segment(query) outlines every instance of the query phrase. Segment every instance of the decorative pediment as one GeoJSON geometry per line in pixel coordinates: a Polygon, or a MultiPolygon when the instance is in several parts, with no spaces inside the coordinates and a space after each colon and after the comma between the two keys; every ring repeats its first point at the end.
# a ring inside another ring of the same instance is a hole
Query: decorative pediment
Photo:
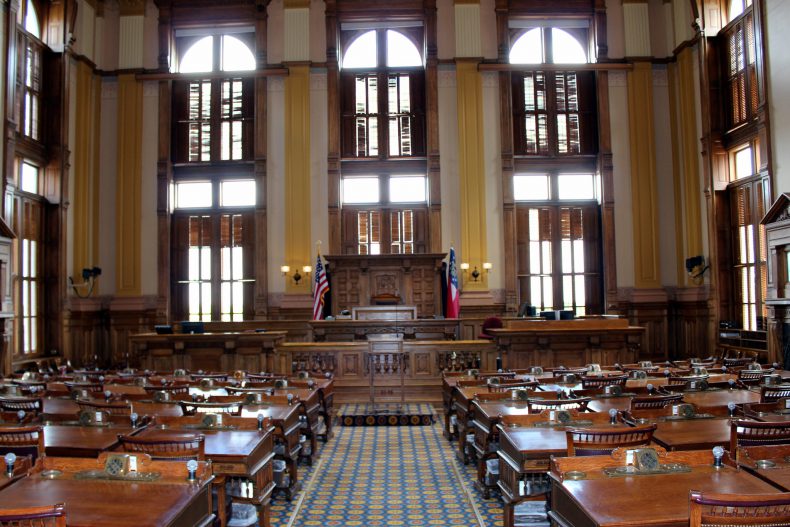
{"type": "Polygon", "coordinates": [[[770,208],[761,221],[761,224],[765,225],[790,220],[790,193],[782,193],[775,201],[770,208]]]}

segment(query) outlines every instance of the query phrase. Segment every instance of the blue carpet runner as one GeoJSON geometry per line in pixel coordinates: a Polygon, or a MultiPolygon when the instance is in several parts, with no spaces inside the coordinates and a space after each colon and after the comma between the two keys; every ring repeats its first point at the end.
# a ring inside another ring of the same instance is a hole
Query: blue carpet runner
{"type": "Polygon", "coordinates": [[[484,500],[473,484],[476,474],[472,466],[465,467],[456,460],[453,448],[458,444],[448,442],[442,435],[441,424],[435,423],[430,426],[388,426],[336,427],[334,438],[320,449],[320,457],[313,468],[300,466],[300,477],[305,489],[290,502],[275,500],[272,504],[271,525],[275,527],[396,526],[440,526],[495,527],[502,525],[502,505],[499,499],[484,500]]]}

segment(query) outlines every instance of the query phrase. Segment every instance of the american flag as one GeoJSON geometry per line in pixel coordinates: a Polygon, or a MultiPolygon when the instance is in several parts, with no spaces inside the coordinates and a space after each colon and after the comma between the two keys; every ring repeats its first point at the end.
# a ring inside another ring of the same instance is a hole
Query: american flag
{"type": "Polygon", "coordinates": [[[329,286],[324,266],[323,266],[320,254],[318,254],[315,270],[315,284],[314,293],[313,316],[313,320],[319,320],[323,318],[324,297],[329,290],[329,286]]]}
{"type": "Polygon", "coordinates": [[[458,281],[458,277],[456,267],[456,260],[454,248],[452,246],[450,250],[448,270],[447,305],[447,309],[446,318],[458,318],[460,311],[460,303],[458,281]]]}

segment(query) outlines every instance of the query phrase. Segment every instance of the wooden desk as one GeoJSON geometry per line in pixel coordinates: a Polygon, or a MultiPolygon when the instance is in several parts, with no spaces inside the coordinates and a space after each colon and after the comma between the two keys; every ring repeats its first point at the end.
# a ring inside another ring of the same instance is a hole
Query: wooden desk
{"type": "MultiPolygon", "coordinates": [[[[274,458],[273,427],[267,427],[261,430],[253,429],[216,429],[200,426],[203,415],[174,418],[158,418],[156,426],[150,427],[138,434],[139,438],[160,440],[167,439],[184,439],[198,435],[204,435],[205,458],[213,462],[211,467],[214,474],[221,477],[230,484],[231,489],[239,489],[238,483],[252,483],[253,487],[252,497],[238,492],[230,495],[233,501],[253,504],[258,511],[258,516],[261,527],[269,527],[270,502],[274,487],[272,464],[274,458]]],[[[233,426],[237,419],[226,417],[223,423],[233,426]]],[[[249,422],[249,428],[257,427],[257,420],[242,419],[249,422]]],[[[224,511],[223,500],[220,500],[220,516],[224,511]]]]}
{"type": "Polygon", "coordinates": [[[323,320],[309,321],[315,342],[332,341],[343,341],[366,340],[368,335],[389,334],[397,334],[402,335],[404,339],[417,340],[453,340],[457,338],[458,330],[458,319],[435,319],[391,320],[363,320],[338,319],[334,320],[323,320]]]}
{"type": "Polygon", "coordinates": [[[40,470],[60,469],[63,473],[58,479],[46,479],[37,471],[0,491],[0,503],[9,504],[22,508],[65,503],[69,527],[190,527],[211,525],[214,519],[211,509],[210,475],[205,462],[199,465],[198,479],[194,482],[187,481],[186,463],[170,462],[144,462],[142,456],[138,456],[138,470],[142,472],[160,472],[160,478],[153,482],[134,482],[87,479],[75,479],[75,473],[88,470],[102,470],[104,466],[103,460],[69,459],[50,457],[44,458],[40,470]]]}
{"type": "Polygon", "coordinates": [[[695,404],[697,406],[702,407],[727,406],[728,402],[733,402],[737,404],[750,403],[758,403],[760,400],[760,393],[749,390],[735,389],[736,390],[725,389],[720,390],[709,390],[694,392],[683,392],[683,402],[695,404]]]}
{"type": "Polygon", "coordinates": [[[783,492],[790,492],[790,464],[787,460],[790,453],[790,445],[772,445],[767,446],[739,447],[737,452],[738,466],[742,468],[746,471],[767,482],[783,492]],[[770,467],[760,467],[757,462],[765,460],[771,461],[774,465],[770,467]]]}
{"type": "Polygon", "coordinates": [[[712,466],[712,454],[708,452],[670,453],[662,462],[679,462],[691,465],[691,472],[643,476],[609,477],[600,470],[605,466],[616,466],[623,463],[614,462],[610,456],[593,456],[581,458],[559,458],[554,461],[551,474],[552,485],[550,518],[560,527],[641,527],[647,525],[666,527],[689,527],[689,490],[707,492],[749,494],[778,492],[774,487],[745,472],[726,465],[717,469],[712,466]],[[572,470],[580,470],[586,473],[586,479],[576,481],[565,478],[562,474],[572,470]]]}
{"type": "MultiPolygon", "coordinates": [[[[298,477],[298,461],[301,448],[299,439],[301,427],[299,418],[300,410],[299,405],[243,405],[241,416],[255,418],[259,415],[269,419],[275,428],[274,437],[278,444],[275,448],[275,458],[285,460],[290,477],[289,486],[283,490],[287,499],[291,500],[301,487],[301,483],[298,477]]],[[[274,493],[281,489],[275,488],[274,493]]]]}
{"type": "Polygon", "coordinates": [[[250,332],[206,333],[198,334],[163,334],[147,333],[130,336],[131,362],[148,369],[164,371],[172,371],[176,369],[215,371],[232,371],[236,370],[259,371],[274,371],[274,348],[284,341],[286,333],[282,331],[273,331],[264,333],[250,332]]]}
{"type": "Polygon", "coordinates": [[[702,450],[711,449],[715,446],[728,447],[730,440],[730,418],[703,418],[701,419],[671,420],[657,420],[657,428],[653,436],[653,442],[665,448],[669,451],[684,450],[702,450]]]}
{"type": "Polygon", "coordinates": [[[114,426],[76,426],[56,425],[44,425],[45,452],[47,456],[97,458],[103,452],[115,449],[118,445],[118,435],[133,435],[139,432],[140,428],[134,429],[130,427],[114,426]]]}
{"type": "Polygon", "coordinates": [[[605,320],[591,319],[579,319],[564,321],[509,321],[509,328],[490,330],[503,359],[505,369],[519,369],[539,365],[545,367],[554,367],[562,365],[569,367],[582,366],[592,363],[603,364],[630,363],[638,360],[645,331],[643,327],[628,326],[627,320],[621,319],[605,320]]]}
{"type": "Polygon", "coordinates": [[[14,465],[13,474],[9,477],[7,474],[7,466],[5,462],[4,456],[0,456],[0,490],[14,483],[23,477],[26,476],[33,466],[32,459],[30,456],[18,456],[14,465]]]}

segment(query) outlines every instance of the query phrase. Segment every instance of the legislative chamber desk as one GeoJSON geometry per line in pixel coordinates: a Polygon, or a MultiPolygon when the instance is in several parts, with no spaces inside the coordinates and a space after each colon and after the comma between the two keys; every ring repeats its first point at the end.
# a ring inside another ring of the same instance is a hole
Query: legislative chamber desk
{"type": "Polygon", "coordinates": [[[738,466],[744,470],[769,483],[782,492],[790,492],[790,463],[788,459],[790,455],[790,445],[770,445],[768,446],[759,446],[739,447],[737,452],[738,466]]]}
{"type": "Polygon", "coordinates": [[[625,465],[624,459],[614,459],[615,456],[594,456],[575,458],[554,458],[550,475],[552,483],[550,518],[560,527],[641,527],[647,525],[666,527],[689,527],[689,490],[705,493],[757,494],[779,492],[775,487],[742,470],[726,465],[714,468],[711,451],[689,452],[673,452],[659,459],[660,463],[681,463],[691,467],[689,472],[611,477],[603,472],[604,468],[625,465]],[[570,478],[572,472],[581,472],[576,480],[570,478]]]}
{"type": "Polygon", "coordinates": [[[130,336],[131,362],[146,369],[162,371],[171,371],[178,369],[232,372],[236,370],[259,371],[274,371],[274,348],[284,340],[286,333],[282,331],[260,332],[249,332],[234,332],[183,334],[167,334],[145,333],[130,336]]]}
{"type": "Polygon", "coordinates": [[[344,341],[365,340],[369,335],[392,334],[400,335],[407,340],[453,340],[457,338],[459,323],[458,319],[434,319],[381,320],[359,320],[343,319],[310,321],[309,324],[312,330],[314,340],[318,342],[327,341],[344,341]]]}
{"type": "Polygon", "coordinates": [[[538,365],[545,367],[556,367],[562,365],[569,367],[582,366],[593,363],[600,364],[632,363],[638,361],[645,331],[643,327],[629,326],[627,319],[611,318],[590,318],[588,319],[558,320],[508,319],[506,328],[489,330],[495,341],[502,358],[505,369],[520,369],[538,365]]]}
{"type": "Polygon", "coordinates": [[[141,428],[134,429],[130,427],[113,425],[109,426],[89,426],[54,424],[44,426],[45,451],[47,456],[76,457],[85,457],[96,458],[103,452],[115,449],[119,445],[118,435],[133,435],[139,432],[141,428]]]}
{"type": "Polygon", "coordinates": [[[213,519],[210,483],[212,479],[207,463],[199,463],[195,481],[188,481],[186,463],[153,461],[143,454],[137,454],[138,472],[152,472],[160,475],[153,481],[132,481],[120,479],[97,479],[80,477],[87,471],[104,472],[104,456],[98,460],[49,457],[43,458],[31,474],[0,490],[0,504],[19,508],[49,506],[59,503],[65,503],[68,527],[190,527],[211,525],[213,519]],[[49,470],[60,473],[50,473],[52,477],[46,477],[49,470]]]}
{"type": "Polygon", "coordinates": [[[728,447],[730,441],[731,419],[720,417],[700,418],[663,420],[659,418],[653,437],[653,442],[671,451],[680,450],[696,450],[711,449],[716,446],[728,447]]]}

